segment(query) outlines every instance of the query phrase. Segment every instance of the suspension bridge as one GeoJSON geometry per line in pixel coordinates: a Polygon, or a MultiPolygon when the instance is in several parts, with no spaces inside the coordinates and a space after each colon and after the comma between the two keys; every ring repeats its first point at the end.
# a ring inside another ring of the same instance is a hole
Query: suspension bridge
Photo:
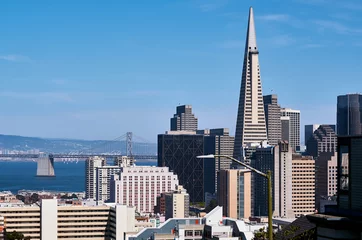
{"type": "Polygon", "coordinates": [[[79,151],[74,151],[66,153],[41,153],[37,154],[21,153],[13,153],[5,154],[7,153],[0,154],[0,159],[34,159],[37,163],[37,176],[55,176],[54,165],[54,159],[59,159],[64,161],[85,160],[91,157],[96,156],[103,157],[107,159],[115,159],[119,157],[126,156],[133,159],[135,161],[143,162],[147,161],[155,162],[157,159],[157,154],[155,148],[150,147],[150,142],[141,138],[136,136],[136,141],[134,141],[134,136],[132,132],[127,132],[121,136],[109,141],[103,141],[104,143],[98,146],[95,146],[85,150],[79,151]]]}

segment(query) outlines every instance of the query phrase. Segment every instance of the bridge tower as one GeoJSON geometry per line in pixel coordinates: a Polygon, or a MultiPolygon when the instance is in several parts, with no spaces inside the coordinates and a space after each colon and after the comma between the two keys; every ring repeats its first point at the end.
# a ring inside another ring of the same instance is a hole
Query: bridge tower
{"type": "Polygon", "coordinates": [[[54,166],[54,159],[53,155],[44,154],[40,154],[38,159],[37,162],[37,176],[44,177],[55,177],[54,166]]]}
{"type": "Polygon", "coordinates": [[[127,156],[130,160],[130,164],[131,166],[134,165],[135,161],[134,157],[133,156],[133,151],[132,147],[133,143],[132,144],[133,133],[131,132],[127,132],[126,137],[126,142],[127,146],[126,144],[127,150],[127,156]]]}

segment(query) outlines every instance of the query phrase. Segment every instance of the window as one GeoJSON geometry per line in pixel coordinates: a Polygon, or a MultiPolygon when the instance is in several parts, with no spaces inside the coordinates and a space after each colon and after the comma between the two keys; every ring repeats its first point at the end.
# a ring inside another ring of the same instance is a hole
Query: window
{"type": "Polygon", "coordinates": [[[202,231],[200,230],[196,230],[195,229],[194,236],[202,236],[202,231]]]}
{"type": "Polygon", "coordinates": [[[185,236],[193,236],[193,232],[189,230],[186,230],[185,232],[185,236]]]}

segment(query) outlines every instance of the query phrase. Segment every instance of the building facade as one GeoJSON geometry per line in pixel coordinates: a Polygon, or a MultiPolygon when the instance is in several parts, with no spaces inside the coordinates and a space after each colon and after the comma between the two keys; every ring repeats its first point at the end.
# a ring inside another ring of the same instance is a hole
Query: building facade
{"type": "Polygon", "coordinates": [[[320,125],[314,132],[306,144],[307,148],[307,153],[317,159],[321,153],[325,152],[329,153],[333,155],[337,148],[337,136],[336,134],[330,125],[320,125]]]}
{"type": "Polygon", "coordinates": [[[218,172],[218,186],[217,199],[218,205],[223,207],[223,216],[239,219],[247,219],[252,216],[251,213],[251,174],[250,170],[242,169],[230,169],[228,170],[222,170],[218,172]]]}
{"type": "Polygon", "coordinates": [[[238,110],[236,126],[235,139],[233,155],[236,159],[240,159],[242,155],[242,148],[245,144],[259,142],[267,140],[267,133],[265,119],[261,80],[260,76],[259,53],[257,46],[253,9],[250,8],[245,48],[243,68],[241,82],[238,110]]]}
{"type": "Polygon", "coordinates": [[[177,187],[177,190],[165,194],[165,215],[166,219],[173,218],[185,218],[189,217],[189,196],[186,190],[181,185],[177,187]]]}
{"type": "Polygon", "coordinates": [[[100,240],[115,239],[123,240],[124,232],[135,232],[135,208],[120,205],[108,206],[105,205],[101,206],[58,206],[57,199],[43,199],[40,205],[24,207],[6,207],[0,208],[0,215],[5,219],[4,226],[7,232],[11,232],[15,231],[21,233],[26,237],[30,237],[31,240],[48,240],[71,239],[89,239],[100,240]]]}
{"type": "Polygon", "coordinates": [[[199,134],[195,134],[195,132],[183,132],[180,131],[176,132],[167,132],[167,134],[158,134],[158,167],[167,167],[176,174],[177,174],[180,184],[186,189],[190,196],[190,202],[204,202],[205,188],[214,188],[215,184],[214,180],[205,181],[205,176],[214,176],[215,166],[214,160],[210,159],[201,159],[196,157],[204,154],[204,135],[199,134]],[[204,160],[207,166],[207,167],[204,166],[204,160]],[[205,187],[206,184],[210,187],[205,187]]]}
{"type": "Polygon", "coordinates": [[[110,199],[110,188],[111,176],[118,174],[120,172],[121,168],[117,166],[103,166],[101,167],[97,167],[96,170],[96,200],[99,201],[106,201],[110,199]]]}
{"type": "MultiPolygon", "coordinates": [[[[299,147],[300,149],[300,112],[299,110],[295,110],[288,108],[282,108],[281,111],[281,116],[284,117],[286,117],[285,116],[290,118],[289,125],[289,143],[294,151],[296,151],[299,147]]],[[[282,140],[287,140],[285,139],[284,139],[282,140]]]]}
{"type": "Polygon", "coordinates": [[[362,134],[362,94],[348,94],[344,95],[338,96],[337,101],[337,134],[340,136],[353,135],[357,135],[362,134]]]}
{"type": "Polygon", "coordinates": [[[173,131],[196,131],[198,127],[198,120],[194,115],[192,112],[192,106],[190,105],[184,105],[180,106],[177,106],[176,110],[176,114],[174,114],[174,117],[170,119],[170,130],[173,131]]]}
{"type": "Polygon", "coordinates": [[[281,119],[281,138],[282,140],[290,142],[290,117],[286,116],[282,116],[281,119]]]}
{"type": "Polygon", "coordinates": [[[304,128],[304,145],[307,145],[308,141],[313,135],[314,131],[318,129],[320,125],[321,124],[308,124],[310,125],[305,125],[304,128]]]}
{"type": "Polygon", "coordinates": [[[267,131],[268,143],[271,145],[277,145],[282,138],[281,114],[281,109],[279,103],[278,105],[277,95],[273,94],[274,95],[269,95],[263,96],[264,108],[266,123],[267,131]]]}
{"type": "MultiPolygon", "coordinates": [[[[223,155],[232,156],[233,152],[234,142],[234,137],[229,135],[229,129],[225,128],[219,129],[210,129],[208,133],[205,133],[204,140],[204,154],[206,155],[210,154],[217,155],[223,155]]],[[[205,185],[205,194],[208,193],[212,194],[217,192],[217,175],[218,171],[225,169],[230,169],[233,162],[229,159],[224,157],[216,157],[213,160],[209,159],[205,159],[204,167],[213,168],[215,171],[205,171],[205,179],[208,181],[214,181],[214,186],[209,185],[205,185]],[[209,176],[208,173],[213,175],[209,176]],[[212,166],[208,165],[215,164],[212,166]]]]}
{"type": "Polygon", "coordinates": [[[177,175],[172,172],[170,172],[168,167],[156,167],[137,166],[122,168],[119,175],[112,175],[110,201],[118,204],[136,207],[137,211],[145,213],[154,213],[154,207],[157,203],[157,196],[165,192],[174,191],[179,184],[177,175]]]}
{"type": "Polygon", "coordinates": [[[325,201],[333,197],[337,194],[337,153],[322,152],[315,163],[316,171],[316,181],[315,208],[321,213],[321,202],[325,201]]]}
{"type": "Polygon", "coordinates": [[[315,161],[312,156],[304,156],[293,154],[292,167],[292,208],[295,215],[297,217],[304,215],[315,213],[315,161]]]}
{"type": "Polygon", "coordinates": [[[91,199],[96,199],[97,191],[97,169],[98,167],[102,167],[106,165],[106,159],[102,157],[94,156],[95,157],[91,157],[86,160],[86,170],[85,168],[86,174],[86,198],[91,199]]]}
{"type": "MultiPolygon", "coordinates": [[[[273,206],[273,215],[280,217],[288,217],[286,218],[294,217],[294,213],[292,207],[292,149],[287,141],[282,141],[276,146],[266,146],[257,148],[252,159],[252,166],[257,169],[265,173],[270,169],[272,172],[272,184],[273,206]]],[[[257,174],[253,174],[253,180],[254,216],[268,216],[268,207],[267,196],[268,191],[267,186],[267,182],[265,178],[257,174]]]]}

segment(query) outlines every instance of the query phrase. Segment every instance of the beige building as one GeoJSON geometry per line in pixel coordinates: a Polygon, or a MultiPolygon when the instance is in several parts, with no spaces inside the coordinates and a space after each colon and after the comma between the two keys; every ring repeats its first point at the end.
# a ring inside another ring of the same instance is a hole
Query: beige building
{"type": "Polygon", "coordinates": [[[106,165],[106,159],[102,157],[94,156],[86,160],[86,198],[91,199],[96,199],[97,191],[97,167],[101,167],[106,165]]]}
{"type": "Polygon", "coordinates": [[[294,153],[292,163],[292,208],[296,217],[303,215],[311,214],[315,212],[315,160],[310,156],[303,156],[295,154],[294,153]]]}
{"type": "Polygon", "coordinates": [[[165,213],[166,219],[173,218],[184,218],[189,217],[189,195],[186,191],[182,186],[178,186],[176,191],[168,193],[165,194],[165,213]]]}
{"type": "Polygon", "coordinates": [[[223,216],[239,219],[249,218],[251,215],[251,174],[250,170],[242,169],[230,169],[228,170],[223,170],[219,171],[218,175],[218,179],[219,179],[217,196],[218,200],[218,204],[223,207],[223,216]]]}
{"type": "Polygon", "coordinates": [[[122,239],[125,232],[135,232],[135,208],[122,205],[108,206],[105,205],[101,206],[58,206],[56,199],[47,199],[42,201],[40,206],[36,205],[27,207],[8,207],[0,208],[0,216],[4,218],[4,227],[7,232],[11,232],[16,231],[24,234],[24,236],[28,236],[33,240],[47,240],[70,239],[84,239],[101,240],[122,239]]]}

